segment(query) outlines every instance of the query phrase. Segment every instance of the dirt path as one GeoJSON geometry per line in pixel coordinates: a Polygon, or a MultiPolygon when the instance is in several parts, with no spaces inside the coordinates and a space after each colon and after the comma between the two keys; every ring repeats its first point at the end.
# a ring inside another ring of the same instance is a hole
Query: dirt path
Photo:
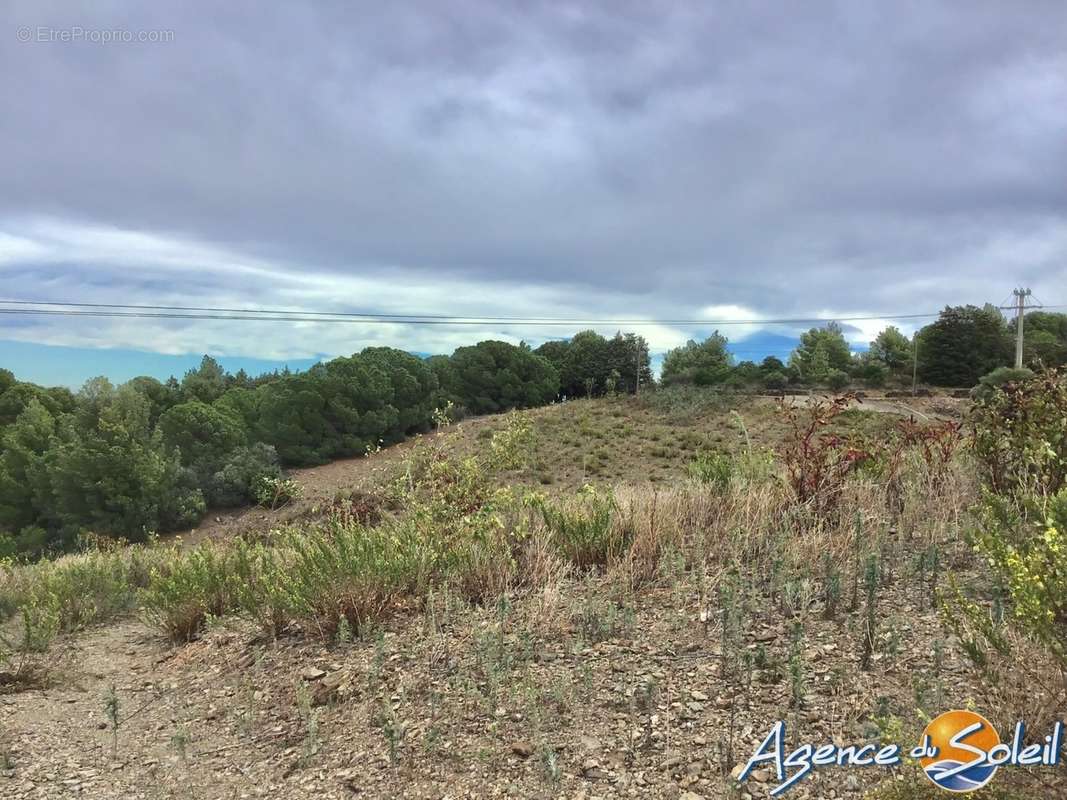
{"type": "MultiPolygon", "coordinates": [[[[910,398],[906,401],[875,397],[854,398],[850,403],[848,408],[907,417],[912,416],[924,422],[957,420],[961,412],[961,401],[953,398],[910,398]]],[[[825,401],[831,398],[826,395],[812,394],[784,396],[783,400],[788,404],[797,407],[806,407],[819,400],[825,401]]]]}

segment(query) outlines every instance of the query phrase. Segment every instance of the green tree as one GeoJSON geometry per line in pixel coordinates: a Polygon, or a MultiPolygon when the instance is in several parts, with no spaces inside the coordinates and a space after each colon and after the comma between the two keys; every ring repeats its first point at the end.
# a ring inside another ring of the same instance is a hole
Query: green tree
{"type": "Polygon", "coordinates": [[[599,394],[604,391],[604,383],[611,369],[608,359],[609,345],[606,339],[594,331],[589,330],[578,333],[570,340],[564,365],[560,375],[561,393],[573,397],[587,395],[591,380],[592,393],[599,394]]]}
{"type": "Polygon", "coordinates": [[[251,432],[256,429],[258,421],[258,400],[260,396],[255,390],[241,386],[236,386],[227,390],[222,396],[212,403],[213,407],[224,413],[241,420],[246,430],[251,432]]]}
{"type": "Polygon", "coordinates": [[[55,432],[55,420],[39,400],[33,399],[12,425],[5,429],[0,445],[0,528],[15,532],[37,523],[47,509],[48,491],[44,455],[55,432]]]}
{"type": "Polygon", "coordinates": [[[772,355],[768,355],[760,364],[760,370],[766,373],[773,372],[784,373],[786,366],[780,359],[772,355]]]}
{"type": "Polygon", "coordinates": [[[731,357],[727,349],[728,339],[716,331],[701,343],[691,340],[684,346],[670,350],[666,353],[661,371],[661,381],[665,386],[674,384],[687,383],[704,386],[718,384],[726,380],[730,373],[731,357]]]}
{"type": "Polygon", "coordinates": [[[323,463],[332,453],[337,452],[339,435],[326,419],[326,403],[317,381],[313,377],[304,375],[291,375],[261,385],[257,388],[259,415],[257,433],[259,439],[273,446],[285,464],[308,465],[323,463]]]}
{"type": "Polygon", "coordinates": [[[846,372],[852,367],[852,358],[850,348],[838,323],[831,322],[821,328],[812,328],[801,335],[799,344],[790,357],[790,365],[807,383],[821,383],[827,380],[832,370],[846,372]]]}
{"type": "MultiPolygon", "coordinates": [[[[1032,368],[1049,367],[1058,367],[1067,364],[1067,314],[1039,311],[1034,311],[1025,315],[1024,324],[1024,363],[1032,368]]],[[[1017,326],[1016,318],[1012,318],[1008,324],[1009,339],[1014,340],[1017,326]]]]}
{"type": "Polygon", "coordinates": [[[937,321],[918,331],[918,374],[923,381],[934,385],[966,387],[974,386],[982,376],[1001,366],[1010,365],[1012,347],[1004,319],[995,307],[988,305],[982,308],[971,306],[947,307],[941,313],[937,321]]]}
{"type": "Polygon", "coordinates": [[[142,540],[148,532],[170,530],[194,523],[204,511],[204,501],[191,472],[182,468],[177,453],[166,449],[160,433],[151,431],[149,402],[143,394],[128,386],[115,390],[105,381],[89,382],[78,414],[64,417],[45,457],[50,479],[52,506],[59,523],[68,534],[86,529],[142,540]]]}
{"type": "Polygon", "coordinates": [[[55,416],[70,410],[73,405],[73,400],[67,390],[54,391],[33,384],[24,382],[16,382],[7,389],[0,397],[0,430],[14,422],[30,404],[35,400],[47,409],[49,413],[55,416]]]}
{"type": "Polygon", "coordinates": [[[636,383],[639,379],[641,387],[650,387],[654,382],[651,366],[648,344],[644,337],[631,333],[623,334],[619,331],[608,343],[607,361],[609,377],[612,371],[617,372],[619,377],[615,386],[616,392],[635,393],[636,383]]]}
{"type": "Polygon", "coordinates": [[[181,393],[184,400],[194,399],[210,404],[223,395],[230,384],[230,379],[226,372],[216,360],[208,355],[204,355],[198,369],[187,371],[181,383],[181,393]]]}
{"type": "Polygon", "coordinates": [[[589,381],[592,380],[594,395],[604,394],[613,372],[618,374],[614,387],[617,392],[633,393],[638,379],[643,387],[653,383],[648,345],[644,338],[635,334],[618,332],[609,340],[591,330],[578,333],[570,340],[553,340],[546,342],[536,349],[535,353],[547,359],[560,374],[560,394],[572,397],[588,394],[589,381]]]}
{"type": "Polygon", "coordinates": [[[474,413],[493,413],[510,409],[532,407],[550,402],[559,392],[560,383],[559,374],[549,361],[543,357],[505,342],[488,340],[473,346],[458,348],[452,356],[452,370],[449,377],[450,383],[444,387],[453,401],[464,406],[474,413]]]}
{"type": "Polygon", "coordinates": [[[209,477],[221,468],[232,451],[247,442],[247,432],[240,418],[196,399],[173,406],[159,417],[158,428],[165,446],[178,451],[182,465],[193,470],[200,485],[204,485],[209,477]]]}
{"type": "Polygon", "coordinates": [[[149,376],[137,376],[126,383],[141,393],[150,401],[150,419],[153,426],[158,420],[161,415],[180,401],[180,396],[176,388],[149,376]]]}
{"type": "Polygon", "coordinates": [[[911,368],[913,349],[911,341],[894,326],[889,326],[880,332],[870,346],[868,353],[869,358],[883,365],[891,372],[903,372],[911,368]]]}

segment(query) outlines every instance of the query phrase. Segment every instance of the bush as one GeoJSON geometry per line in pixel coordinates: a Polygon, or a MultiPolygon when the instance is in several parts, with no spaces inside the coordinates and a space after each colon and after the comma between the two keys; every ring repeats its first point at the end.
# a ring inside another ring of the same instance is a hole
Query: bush
{"type": "Polygon", "coordinates": [[[1021,381],[1006,382],[977,399],[971,415],[974,432],[974,451],[984,478],[992,490],[999,493],[1049,495],[1058,493],[1067,480],[1067,380],[1061,372],[1051,370],[1021,381]]]}
{"type": "Polygon", "coordinates": [[[727,486],[735,473],[733,460],[728,454],[714,453],[700,453],[688,466],[689,475],[701,483],[723,488],[727,486]]]}
{"type": "Polygon", "coordinates": [[[366,528],[335,519],[327,531],[292,536],[285,541],[293,553],[289,571],[293,608],[327,639],[334,637],[342,620],[352,631],[361,632],[387,615],[395,601],[406,592],[425,586],[436,565],[437,555],[432,544],[423,540],[412,526],[366,528]]]}
{"type": "Polygon", "coordinates": [[[788,377],[784,372],[777,370],[773,370],[764,374],[763,381],[763,387],[768,390],[775,391],[782,390],[786,388],[788,384],[788,377]]]}
{"type": "Polygon", "coordinates": [[[587,486],[573,503],[554,506],[541,498],[534,498],[532,502],[539,511],[553,544],[563,557],[580,569],[606,566],[622,555],[629,543],[628,538],[621,527],[615,524],[616,506],[613,495],[599,494],[592,486],[587,486]]]}
{"type": "Polygon", "coordinates": [[[219,616],[236,608],[236,581],[231,558],[226,550],[216,545],[203,545],[187,554],[177,555],[160,568],[153,570],[150,583],[141,596],[147,621],[158,627],[172,640],[177,642],[190,641],[201,632],[209,616],[219,616]]]}
{"type": "Polygon", "coordinates": [[[1040,641],[1067,665],[1067,488],[1051,497],[1043,509],[1033,506],[1021,510],[1003,498],[987,497],[984,524],[974,532],[973,541],[976,551],[987,561],[1010,600],[1014,618],[1026,630],[1040,641]]]}
{"type": "MultiPolygon", "coordinates": [[[[975,452],[987,487],[980,527],[972,534],[974,548],[990,566],[997,583],[1010,600],[1014,618],[1025,631],[1038,640],[1067,667],[1067,455],[1067,381],[1060,372],[1050,371],[1038,375],[999,383],[999,388],[990,380],[989,389],[975,405],[972,418],[975,428],[975,452]]],[[[976,626],[996,648],[1004,650],[1003,643],[990,636],[986,628],[976,626]]]]}
{"type": "Polygon", "coordinates": [[[522,468],[527,465],[535,440],[533,429],[528,415],[512,412],[505,417],[504,426],[501,430],[493,432],[490,441],[490,464],[492,468],[501,470],[522,468]]]}
{"type": "Polygon", "coordinates": [[[258,502],[256,488],[266,479],[279,479],[283,477],[277,453],[272,446],[262,443],[256,443],[250,446],[239,448],[230,455],[223,467],[212,476],[205,490],[206,498],[211,505],[226,507],[235,506],[250,502],[258,502]]]}
{"type": "Polygon", "coordinates": [[[996,390],[1010,383],[1025,382],[1034,376],[1034,372],[1027,368],[1000,367],[981,377],[978,384],[971,392],[973,398],[981,400],[988,400],[992,398],[996,390]]]}
{"type": "Polygon", "coordinates": [[[832,369],[827,374],[826,382],[828,387],[835,391],[840,391],[846,388],[850,384],[851,379],[847,372],[842,370],[832,369]]]}
{"type": "Polygon", "coordinates": [[[253,481],[252,490],[258,504],[271,510],[275,510],[284,506],[302,496],[302,487],[295,480],[291,479],[266,475],[260,475],[253,481]]]}
{"type": "Polygon", "coordinates": [[[116,617],[134,608],[138,580],[131,571],[131,557],[119,552],[96,552],[67,556],[53,562],[41,562],[32,569],[33,582],[24,602],[51,610],[61,631],[72,632],[116,617]]]}
{"type": "Polygon", "coordinates": [[[792,487],[798,503],[809,505],[816,516],[823,517],[835,513],[840,502],[842,490],[849,475],[870,456],[867,452],[853,445],[849,439],[825,430],[834,419],[846,411],[849,401],[847,396],[837,398],[830,402],[816,401],[801,409],[785,403],[780,404],[788,426],[781,449],[781,457],[786,467],[788,484],[792,487]]]}

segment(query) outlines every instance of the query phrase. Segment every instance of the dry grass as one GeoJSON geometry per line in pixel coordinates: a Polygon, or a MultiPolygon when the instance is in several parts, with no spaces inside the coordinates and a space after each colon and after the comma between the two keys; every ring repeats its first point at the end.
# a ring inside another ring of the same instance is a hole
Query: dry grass
{"type": "MultiPolygon", "coordinates": [[[[946,473],[933,475],[921,459],[908,455],[893,485],[857,469],[843,484],[829,514],[818,515],[760,455],[783,433],[772,407],[761,402],[740,411],[691,399],[662,409],[656,400],[581,401],[528,413],[531,434],[518,461],[528,466],[501,470],[469,458],[508,423],[496,420],[482,439],[467,428],[411,453],[373,525],[338,512],[255,542],[226,543],[148,563],[122,552],[80,557],[79,586],[112,587],[99,576],[125,575],[126,585],[99,591],[98,609],[123,609],[133,588],[158,625],[177,639],[199,636],[209,615],[244,617],[272,636],[287,632],[341,647],[349,634],[366,638],[352,646],[367,654],[373,633],[418,624],[428,669],[421,695],[396,701],[385,686],[390,724],[441,694],[454,718],[421,720],[421,729],[453,726],[456,737],[522,722],[544,759],[549,794],[559,791],[557,733],[580,724],[611,737],[624,728],[624,758],[656,773],[671,745],[657,736],[681,736],[673,693],[699,669],[701,692],[713,687],[694,715],[712,713],[723,741],[715,742],[720,775],[706,786],[727,791],[729,770],[771,714],[786,714],[814,734],[916,737],[935,700],[922,682],[939,681],[939,649],[950,652],[953,684],[937,701],[963,703],[973,697],[1003,731],[1021,717],[1039,730],[1067,704],[1063,671],[1027,639],[1011,634],[1012,654],[973,672],[939,626],[933,597],[951,570],[975,593],[986,578],[963,539],[978,492],[969,456],[959,453],[946,473]],[[689,478],[689,462],[709,448],[728,456],[729,466],[707,484],[689,478]],[[868,595],[863,582],[871,564],[876,567],[868,595]],[[555,655],[550,663],[533,657],[547,648],[555,655]],[[627,671],[640,665],[641,681],[627,671]]],[[[29,568],[0,568],[0,607],[21,605],[33,580],[29,568]]],[[[876,435],[890,423],[871,414],[849,412],[841,423],[857,433],[876,435]]],[[[67,618],[90,618],[76,592],[54,591],[67,618]]],[[[368,676],[395,667],[371,655],[368,676]]]]}

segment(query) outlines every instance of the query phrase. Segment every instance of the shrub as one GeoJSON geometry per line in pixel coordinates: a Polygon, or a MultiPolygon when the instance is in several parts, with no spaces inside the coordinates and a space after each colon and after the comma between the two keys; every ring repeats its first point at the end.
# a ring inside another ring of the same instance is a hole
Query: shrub
{"type": "Polygon", "coordinates": [[[1052,495],[1063,488],[1067,479],[1067,380],[1061,372],[1051,370],[1020,382],[1007,382],[977,399],[971,417],[974,434],[974,449],[983,477],[993,491],[1000,493],[1052,495]]]}
{"type": "Polygon", "coordinates": [[[318,629],[324,638],[334,638],[342,619],[351,631],[361,632],[388,614],[392,605],[403,593],[424,585],[437,560],[432,543],[422,541],[411,524],[394,529],[383,527],[366,529],[362,526],[332,522],[329,531],[290,535],[284,543],[293,552],[289,571],[294,610],[318,629]]]}
{"type": "Polygon", "coordinates": [[[302,494],[302,487],[295,480],[286,478],[267,475],[260,475],[253,481],[252,487],[257,504],[272,510],[278,509],[299,498],[302,494]]]}
{"type": "Polygon", "coordinates": [[[1025,382],[1034,376],[1034,372],[1027,368],[998,367],[998,368],[980,378],[978,384],[971,392],[973,398],[981,400],[990,400],[998,388],[1007,384],[1025,382]]]}
{"type": "Polygon", "coordinates": [[[614,524],[617,509],[613,495],[599,494],[593,487],[587,485],[576,500],[569,504],[553,505],[538,496],[531,500],[540,513],[552,542],[563,557],[580,569],[605,566],[622,555],[629,543],[628,536],[621,527],[614,524]]]}
{"type": "Polygon", "coordinates": [[[236,581],[231,558],[226,550],[217,545],[202,545],[188,554],[176,555],[163,566],[152,571],[150,583],[141,596],[147,620],[159,628],[172,640],[177,642],[190,641],[201,632],[209,616],[220,616],[236,607],[236,581]]]}
{"type": "Polygon", "coordinates": [[[503,429],[493,432],[490,442],[490,465],[496,469],[513,469],[525,467],[528,462],[535,438],[529,416],[513,411],[506,416],[503,429]]]}
{"type": "Polygon", "coordinates": [[[29,603],[51,608],[61,631],[70,632],[113,618],[134,608],[136,588],[131,581],[126,560],[118,553],[92,552],[84,554],[68,556],[54,562],[41,562],[34,571],[34,578],[27,599],[29,603]]]}
{"type": "Polygon", "coordinates": [[[284,548],[265,544],[261,542],[251,543],[238,539],[233,546],[232,568],[234,581],[233,596],[235,606],[240,613],[257,624],[270,636],[276,637],[299,611],[297,598],[291,577],[291,554],[284,548]]]}
{"type": "Polygon", "coordinates": [[[259,502],[255,490],[266,479],[279,479],[283,477],[277,453],[272,446],[262,443],[256,443],[250,446],[238,448],[228,457],[224,466],[212,476],[205,489],[206,498],[211,505],[227,507],[235,506],[250,502],[259,502]]]}
{"type": "Polygon", "coordinates": [[[1051,497],[1043,509],[1035,507],[1020,509],[1004,498],[988,497],[982,525],[974,532],[972,540],[976,550],[990,565],[1010,600],[1013,614],[1017,622],[1067,664],[1067,488],[1051,497]]]}
{"type": "Polygon", "coordinates": [[[825,516],[836,511],[845,482],[856,467],[868,458],[868,454],[843,436],[824,431],[828,425],[848,408],[850,396],[842,396],[828,402],[816,400],[801,408],[783,402],[780,406],[787,420],[788,430],[780,452],[786,468],[788,481],[799,503],[810,505],[817,516],[825,516]]]}
{"type": "Polygon", "coordinates": [[[701,483],[710,485],[720,488],[727,486],[734,474],[735,470],[733,459],[727,454],[707,452],[698,455],[688,466],[688,471],[691,477],[701,483]]]}
{"type": "Polygon", "coordinates": [[[828,387],[835,391],[842,391],[850,384],[851,379],[846,371],[834,369],[827,374],[826,382],[828,387]]]}

